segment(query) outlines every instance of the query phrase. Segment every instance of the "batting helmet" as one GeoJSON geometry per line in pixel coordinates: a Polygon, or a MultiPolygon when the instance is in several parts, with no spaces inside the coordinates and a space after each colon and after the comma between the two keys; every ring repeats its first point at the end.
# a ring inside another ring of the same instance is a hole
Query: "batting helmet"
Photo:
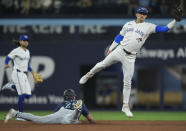
{"type": "Polygon", "coordinates": [[[147,9],[143,7],[139,7],[136,12],[140,14],[144,14],[147,15],[148,14],[148,10],[147,9]]]}
{"type": "Polygon", "coordinates": [[[64,91],[64,100],[73,100],[74,98],[75,97],[76,97],[75,91],[72,89],[68,89],[64,91]]]}

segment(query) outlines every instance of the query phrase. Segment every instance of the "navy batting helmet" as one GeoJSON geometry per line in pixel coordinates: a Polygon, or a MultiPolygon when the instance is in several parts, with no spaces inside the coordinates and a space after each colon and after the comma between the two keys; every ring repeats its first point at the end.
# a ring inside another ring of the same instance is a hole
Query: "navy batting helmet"
{"type": "Polygon", "coordinates": [[[139,7],[136,12],[140,14],[144,14],[147,15],[148,14],[148,10],[147,9],[143,7],[139,7]]]}
{"type": "Polygon", "coordinates": [[[64,100],[73,100],[74,98],[75,97],[76,97],[75,91],[72,89],[68,89],[64,91],[64,100]]]}

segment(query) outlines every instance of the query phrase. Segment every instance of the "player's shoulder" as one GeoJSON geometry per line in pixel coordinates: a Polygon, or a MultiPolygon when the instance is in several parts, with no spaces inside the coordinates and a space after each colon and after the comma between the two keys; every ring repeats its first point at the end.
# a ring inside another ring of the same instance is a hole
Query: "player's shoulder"
{"type": "Polygon", "coordinates": [[[134,19],[133,21],[129,21],[124,24],[127,26],[129,26],[135,23],[134,19]]]}
{"type": "MultiPolygon", "coordinates": [[[[20,46],[14,49],[17,51],[18,52],[25,52],[20,46]]],[[[26,51],[27,53],[31,53],[30,52],[27,48],[26,51]]]]}
{"type": "Polygon", "coordinates": [[[144,22],[144,24],[150,26],[154,26],[155,24],[148,22],[144,22]]]}
{"type": "Polygon", "coordinates": [[[12,52],[18,52],[20,49],[20,47],[17,47],[13,49],[12,52]]]}

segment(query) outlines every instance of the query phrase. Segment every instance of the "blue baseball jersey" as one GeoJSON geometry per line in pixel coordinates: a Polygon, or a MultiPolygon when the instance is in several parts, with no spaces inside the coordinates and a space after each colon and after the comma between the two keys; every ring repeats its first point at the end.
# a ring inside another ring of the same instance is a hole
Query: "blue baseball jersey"
{"type": "MultiPolygon", "coordinates": [[[[55,111],[56,113],[59,109],[60,111],[61,106],[62,107],[66,108],[64,109],[75,110],[74,108],[74,104],[78,103],[77,102],[77,100],[68,100],[70,101],[65,101],[61,103],[56,106],[55,111]]],[[[82,107],[81,114],[86,117],[89,113],[88,109],[84,103],[83,102],[82,107]]]]}

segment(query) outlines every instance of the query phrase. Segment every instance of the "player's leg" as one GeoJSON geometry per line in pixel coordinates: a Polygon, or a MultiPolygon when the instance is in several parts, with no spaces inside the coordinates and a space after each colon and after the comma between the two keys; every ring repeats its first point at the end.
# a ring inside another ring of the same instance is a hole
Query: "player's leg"
{"type": "Polygon", "coordinates": [[[7,123],[8,121],[9,120],[15,117],[16,117],[16,116],[18,113],[19,112],[13,109],[10,109],[6,116],[5,115],[5,119],[4,122],[7,123]]]}
{"type": "Polygon", "coordinates": [[[134,71],[134,61],[129,61],[128,59],[124,59],[126,60],[123,60],[122,64],[123,74],[124,75],[123,82],[123,104],[122,111],[129,117],[133,117],[133,115],[129,108],[129,104],[128,106],[130,96],[131,88],[131,82],[134,71]]]}
{"type": "MultiPolygon", "coordinates": [[[[9,120],[13,118],[21,118],[25,120],[31,121],[37,123],[45,123],[46,121],[41,118],[43,117],[39,116],[36,116],[29,113],[25,113],[19,112],[13,109],[10,109],[8,113],[5,118],[4,122],[7,123],[8,121],[9,120]]],[[[46,119],[46,120],[50,120],[48,119],[50,118],[46,119]]],[[[43,119],[45,117],[44,115],[43,119]]]]}
{"type": "Polygon", "coordinates": [[[23,92],[24,94],[26,99],[29,99],[30,98],[32,94],[31,91],[31,87],[27,76],[25,74],[24,78],[25,82],[25,89],[24,87],[23,92]]]}
{"type": "Polygon", "coordinates": [[[18,112],[17,116],[15,117],[24,119],[28,121],[30,121],[36,123],[50,123],[51,119],[52,118],[53,118],[51,113],[51,115],[41,116],[37,116],[30,113],[28,113],[18,112]]]}
{"type": "Polygon", "coordinates": [[[15,83],[14,82],[13,78],[15,78],[15,71],[13,71],[11,76],[12,78],[12,80],[4,85],[5,86],[0,87],[0,91],[3,90],[7,90],[16,91],[17,92],[15,83]]]}
{"type": "Polygon", "coordinates": [[[28,121],[31,121],[35,123],[41,123],[56,124],[66,124],[77,123],[78,121],[79,120],[74,120],[74,118],[77,114],[78,113],[74,110],[63,109],[65,108],[59,110],[59,111],[49,115],[43,116],[37,116],[29,113],[25,113],[19,112],[18,113],[16,117],[22,118],[28,121]]]}
{"type": "Polygon", "coordinates": [[[5,118],[5,123],[9,122],[7,121],[9,120],[16,117],[18,118],[22,118],[22,119],[36,123],[41,123],[58,124],[74,124],[78,123],[78,119],[80,115],[81,111],[79,109],[79,105],[76,110],[70,110],[62,108],[57,112],[56,112],[53,114],[48,115],[44,116],[37,116],[30,113],[27,113],[19,112],[13,109],[10,109],[8,113],[5,118]]]}
{"type": "Polygon", "coordinates": [[[16,87],[17,92],[19,97],[18,98],[18,108],[21,113],[23,110],[23,104],[22,104],[24,99],[22,95],[23,92],[21,86],[24,86],[20,84],[22,83],[20,82],[21,78],[20,74],[15,70],[12,72],[12,79],[16,87]]]}
{"type": "Polygon", "coordinates": [[[21,72],[13,71],[12,75],[12,79],[15,85],[16,85],[16,89],[19,97],[18,98],[18,108],[19,112],[23,112],[24,108],[24,99],[29,97],[28,96],[28,94],[30,98],[31,94],[31,88],[29,91],[29,87],[30,88],[26,82],[27,77],[26,76],[25,74],[21,72]]]}
{"type": "Polygon", "coordinates": [[[85,84],[88,80],[90,78],[94,76],[94,74],[113,64],[114,62],[115,64],[118,60],[116,53],[115,55],[116,51],[115,49],[113,52],[111,52],[107,57],[106,56],[104,60],[98,63],[85,75],[80,79],[79,83],[81,84],[85,84]]]}
{"type": "Polygon", "coordinates": [[[6,83],[4,86],[0,87],[0,91],[5,90],[17,91],[16,88],[16,87],[13,81],[9,81],[11,82],[6,83]]]}
{"type": "Polygon", "coordinates": [[[55,116],[62,117],[58,114],[52,114],[44,116],[37,116],[30,113],[27,113],[19,112],[13,109],[10,109],[8,113],[5,118],[4,122],[7,123],[8,121],[9,120],[13,118],[21,118],[25,120],[34,122],[35,123],[56,123],[58,122],[59,124],[59,121],[57,121],[53,120],[57,117],[55,116]]]}
{"type": "MultiPolygon", "coordinates": [[[[19,112],[23,112],[24,110],[24,101],[26,98],[30,98],[31,96],[32,95],[22,94],[20,96],[19,94],[18,104],[18,108],[19,112]]],[[[15,119],[22,121],[24,121],[24,119],[18,117],[15,119]]]]}
{"type": "Polygon", "coordinates": [[[68,124],[75,124],[79,123],[79,118],[81,114],[81,110],[77,109],[73,110],[65,109],[66,108],[61,108],[57,113],[56,111],[56,115],[61,116],[60,119],[58,116],[58,123],[61,122],[59,123],[68,124]]]}
{"type": "Polygon", "coordinates": [[[30,85],[28,81],[28,79],[25,73],[20,73],[20,76],[22,77],[20,77],[22,81],[21,80],[20,86],[21,92],[22,92],[20,96],[19,94],[19,103],[18,101],[19,112],[23,112],[24,108],[24,101],[25,99],[29,99],[31,96],[31,89],[30,85]]]}

